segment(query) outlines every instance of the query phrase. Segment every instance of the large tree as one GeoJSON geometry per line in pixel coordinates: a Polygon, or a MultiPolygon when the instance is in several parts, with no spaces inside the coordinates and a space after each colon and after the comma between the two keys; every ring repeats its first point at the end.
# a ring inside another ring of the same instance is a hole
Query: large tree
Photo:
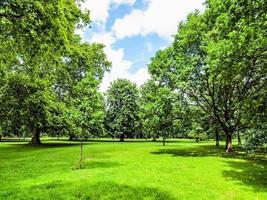
{"type": "MultiPolygon", "coordinates": [[[[103,52],[103,45],[82,43],[79,36],[75,35],[75,29],[86,25],[90,22],[88,12],[82,12],[77,5],[81,1],[69,0],[50,1],[39,0],[35,1],[31,0],[22,1],[18,0],[11,1],[5,0],[0,2],[0,41],[1,45],[0,64],[0,108],[1,126],[5,128],[5,131],[19,131],[22,127],[28,131],[32,132],[31,144],[39,144],[41,132],[61,129],[62,127],[69,132],[78,132],[78,128],[72,129],[76,116],[81,116],[81,109],[84,117],[97,117],[92,113],[96,110],[102,109],[99,105],[99,95],[96,91],[103,76],[104,71],[106,71],[110,65],[103,52]],[[79,88],[83,88],[83,91],[91,91],[89,92],[78,92],[79,88]],[[86,110],[80,108],[88,105],[86,110]],[[57,122],[62,126],[60,127],[57,122]]],[[[87,121],[93,126],[92,120],[87,121]]]]}
{"type": "Polygon", "coordinates": [[[137,86],[133,83],[128,80],[124,79],[118,79],[112,83],[107,92],[106,101],[106,125],[108,133],[113,137],[119,137],[120,141],[124,141],[125,136],[129,137],[133,137],[135,136],[139,121],[138,111],[139,109],[138,105],[139,93],[137,86]]]}
{"type": "MultiPolygon", "coordinates": [[[[199,107],[204,111],[203,118],[209,118],[214,129],[218,127],[224,132],[226,140],[226,152],[232,152],[232,137],[240,131],[247,129],[255,128],[257,123],[251,123],[250,117],[247,116],[249,112],[258,112],[263,105],[266,92],[266,48],[267,44],[265,22],[266,15],[265,12],[266,5],[263,0],[251,1],[222,1],[210,0],[206,2],[207,10],[202,14],[195,12],[189,15],[186,21],[180,24],[173,45],[165,50],[159,52],[157,55],[160,65],[150,65],[150,71],[154,78],[162,81],[171,88],[184,93],[186,98],[191,105],[199,107]]],[[[264,108],[263,112],[267,112],[264,108]]]]}

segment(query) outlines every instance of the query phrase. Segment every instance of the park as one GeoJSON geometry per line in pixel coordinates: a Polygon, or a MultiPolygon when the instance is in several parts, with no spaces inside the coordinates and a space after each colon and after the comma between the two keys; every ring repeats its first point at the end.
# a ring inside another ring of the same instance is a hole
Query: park
{"type": "Polygon", "coordinates": [[[123,143],[116,140],[106,139],[84,142],[84,159],[83,168],[79,169],[77,165],[79,156],[79,142],[70,142],[64,138],[59,140],[55,139],[45,139],[42,145],[38,147],[33,147],[22,141],[5,142],[0,144],[1,158],[0,170],[1,186],[0,199],[96,199],[155,199],[159,200],[186,199],[266,199],[267,195],[266,186],[267,168],[266,154],[250,155],[245,155],[241,152],[236,152],[229,156],[223,152],[223,148],[215,148],[214,141],[199,143],[189,140],[173,140],[167,141],[166,146],[162,146],[161,141],[157,142],[142,140],[127,140],[123,143]]]}
{"type": "Polygon", "coordinates": [[[186,0],[57,0],[0,0],[0,200],[90,200],[184,200],[267,200],[267,55],[266,2],[262,0],[186,0]]]}

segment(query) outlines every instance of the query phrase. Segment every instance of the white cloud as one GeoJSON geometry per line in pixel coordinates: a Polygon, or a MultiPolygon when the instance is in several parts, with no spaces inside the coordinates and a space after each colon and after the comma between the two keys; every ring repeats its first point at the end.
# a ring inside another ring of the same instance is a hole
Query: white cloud
{"type": "MultiPolygon", "coordinates": [[[[107,90],[111,82],[119,78],[123,78],[128,79],[140,86],[150,77],[146,66],[139,66],[144,68],[141,68],[134,73],[129,72],[132,66],[132,62],[124,58],[124,48],[117,49],[113,49],[112,46],[117,40],[137,35],[145,36],[152,33],[155,33],[161,37],[170,39],[172,35],[176,33],[179,21],[184,20],[188,13],[196,9],[204,10],[202,4],[205,0],[144,0],[146,3],[146,8],[142,10],[134,9],[127,15],[122,18],[116,20],[112,28],[111,32],[105,32],[105,28],[106,22],[109,16],[109,10],[112,5],[117,6],[123,4],[133,5],[136,0],[87,0],[82,6],[82,8],[91,10],[91,20],[100,27],[104,27],[98,33],[94,32],[89,42],[95,42],[104,44],[106,46],[104,50],[107,56],[108,60],[112,62],[112,66],[111,71],[106,73],[100,86],[100,90],[104,92],[107,90]]],[[[152,43],[147,42],[146,46],[149,53],[153,48],[152,43]]]]}
{"type": "Polygon", "coordinates": [[[118,79],[118,78],[122,78],[127,79],[135,83],[139,86],[143,84],[146,80],[150,78],[150,76],[147,70],[147,68],[141,68],[135,73],[130,73],[129,70],[132,66],[132,62],[124,59],[124,50],[121,48],[117,50],[112,49],[112,44],[116,41],[114,36],[110,33],[104,32],[105,33],[100,33],[93,35],[93,36],[90,40],[90,42],[97,42],[106,45],[105,49],[104,50],[107,56],[107,59],[112,62],[112,66],[111,71],[106,73],[104,77],[100,86],[100,91],[105,92],[108,88],[111,82],[118,79]]]}
{"type": "Polygon", "coordinates": [[[90,15],[91,19],[94,23],[105,24],[109,16],[109,10],[112,4],[115,5],[125,4],[132,5],[134,4],[136,0],[86,0],[85,2],[81,3],[81,8],[84,9],[90,10],[90,15]]]}
{"type": "Polygon", "coordinates": [[[189,12],[193,11],[196,9],[202,10],[205,8],[202,4],[205,0],[148,0],[148,6],[146,10],[142,10],[134,9],[130,14],[125,16],[121,19],[117,19],[113,25],[112,30],[115,34],[118,39],[139,35],[145,36],[151,33],[155,33],[161,37],[165,38],[170,39],[172,35],[176,33],[177,29],[178,22],[179,22],[185,19],[189,12]]]}

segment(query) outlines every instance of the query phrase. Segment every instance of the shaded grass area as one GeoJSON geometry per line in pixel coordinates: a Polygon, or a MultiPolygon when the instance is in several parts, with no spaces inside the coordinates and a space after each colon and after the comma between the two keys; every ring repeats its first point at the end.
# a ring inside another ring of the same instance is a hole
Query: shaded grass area
{"type": "Polygon", "coordinates": [[[236,149],[233,153],[229,154],[225,152],[223,147],[216,147],[209,145],[199,145],[192,148],[180,149],[162,149],[151,153],[157,155],[161,155],[168,154],[177,157],[220,157],[225,158],[224,162],[227,166],[231,168],[230,170],[222,170],[222,173],[226,180],[235,180],[243,184],[252,186],[256,191],[260,190],[263,191],[267,191],[267,155],[264,153],[250,154],[240,151],[236,149]]]}
{"type": "Polygon", "coordinates": [[[111,140],[94,141],[85,142],[84,149],[85,157],[83,169],[79,170],[75,168],[79,160],[79,142],[74,142],[51,140],[44,140],[43,144],[37,147],[29,145],[25,142],[6,142],[0,143],[0,199],[99,199],[160,199],[164,200],[183,199],[267,199],[267,168],[266,154],[248,155],[243,152],[236,151],[231,155],[224,153],[223,147],[216,148],[213,142],[194,143],[189,140],[171,140],[164,148],[159,142],[133,141],[122,143],[111,140]]]}

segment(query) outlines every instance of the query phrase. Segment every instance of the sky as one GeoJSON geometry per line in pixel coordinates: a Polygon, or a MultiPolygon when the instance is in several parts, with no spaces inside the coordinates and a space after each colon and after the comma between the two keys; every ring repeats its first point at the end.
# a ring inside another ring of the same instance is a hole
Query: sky
{"type": "Polygon", "coordinates": [[[112,67],[110,72],[105,73],[104,77],[99,89],[103,92],[107,90],[111,82],[120,78],[126,78],[140,86],[150,78],[147,68],[151,58],[158,50],[163,49],[170,45],[173,39],[173,35],[177,32],[178,23],[186,19],[188,14],[196,9],[202,11],[204,8],[203,4],[204,0],[85,0],[80,8],[90,10],[90,17],[92,21],[91,28],[86,28],[77,31],[82,37],[84,41],[101,43],[105,45],[105,50],[108,60],[112,62],[112,67]]]}

